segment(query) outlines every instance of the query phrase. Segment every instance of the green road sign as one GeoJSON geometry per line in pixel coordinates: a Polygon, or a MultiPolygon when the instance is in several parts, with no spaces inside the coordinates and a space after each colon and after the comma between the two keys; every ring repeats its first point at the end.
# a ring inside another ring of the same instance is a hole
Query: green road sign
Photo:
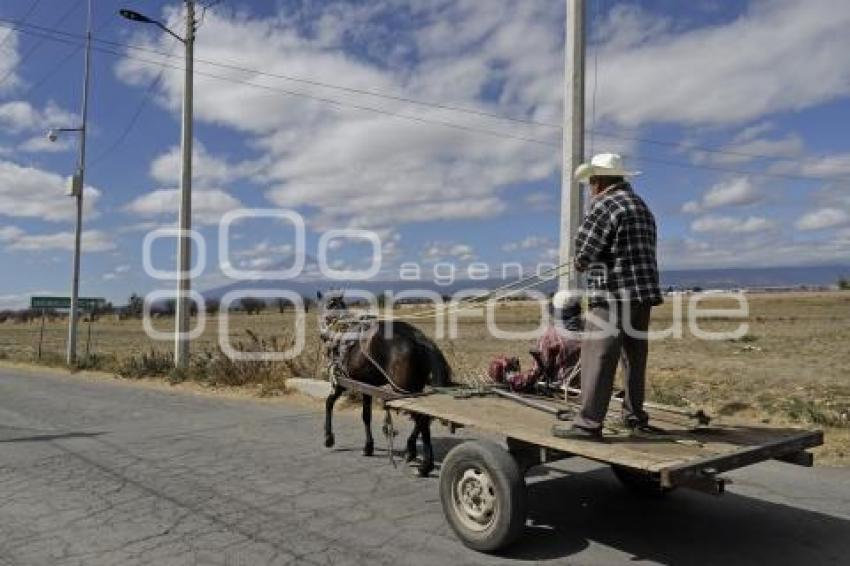
{"type": "MultiPolygon", "coordinates": [[[[41,297],[33,296],[31,299],[31,309],[70,309],[71,303],[70,297],[42,296],[41,297]]],[[[87,311],[91,311],[104,307],[107,301],[103,298],[88,298],[80,297],[78,300],[78,305],[81,310],[87,311]]]]}

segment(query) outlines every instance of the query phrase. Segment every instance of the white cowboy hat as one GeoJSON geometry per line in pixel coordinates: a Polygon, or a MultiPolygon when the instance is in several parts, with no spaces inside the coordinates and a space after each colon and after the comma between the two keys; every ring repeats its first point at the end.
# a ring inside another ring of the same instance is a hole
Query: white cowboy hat
{"type": "Polygon", "coordinates": [[[579,181],[585,181],[592,176],[618,176],[627,177],[641,175],[640,171],[629,171],[623,168],[623,159],[619,154],[611,153],[602,153],[594,156],[589,163],[584,163],[578,166],[575,171],[574,178],[579,181]]]}

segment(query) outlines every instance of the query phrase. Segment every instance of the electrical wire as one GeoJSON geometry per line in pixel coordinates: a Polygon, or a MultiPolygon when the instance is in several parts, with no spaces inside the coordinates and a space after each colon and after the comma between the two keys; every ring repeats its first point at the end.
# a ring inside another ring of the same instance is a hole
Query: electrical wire
{"type": "MultiPolygon", "coordinates": [[[[463,125],[447,121],[411,115],[291,90],[224,76],[195,69],[195,74],[219,80],[312,100],[345,108],[349,108],[381,114],[411,121],[438,125],[467,132],[520,141],[551,147],[561,147],[561,144],[530,137],[515,135],[500,131],[463,125]]],[[[839,181],[837,178],[803,175],[793,175],[778,173],[747,170],[725,167],[675,162],[646,157],[636,157],[642,161],[682,168],[711,170],[728,172],[759,177],[767,177],[809,181],[839,181]]],[[[92,47],[99,52],[119,56],[151,65],[179,70],[183,70],[182,66],[143,58],[103,47],[92,47]]],[[[600,135],[617,139],[625,139],[679,147],[683,144],[636,137],[630,137],[598,132],[600,135]]],[[[75,41],[36,32],[20,31],[56,41],[77,45],[75,41]]],[[[691,149],[721,153],[743,154],[740,152],[731,152],[691,146],[691,149]]],[[[243,72],[263,75],[268,73],[249,69],[237,68],[243,72]]],[[[113,42],[107,42],[132,49],[134,46],[113,42]]],[[[777,157],[748,155],[776,160],[777,157]]],[[[63,35],[80,38],[74,34],[62,32],[63,35]]],[[[168,58],[168,53],[149,50],[154,51],[168,58]]],[[[0,27],[4,21],[0,19],[0,27]]]]}
{"type": "Polygon", "coordinates": [[[149,83],[129,121],[127,123],[122,131],[111,144],[96,156],[88,165],[90,169],[99,164],[115,150],[123,144],[135,126],[151,98],[155,89],[159,86],[167,69],[163,67],[153,80],[149,83]]]}
{"type": "MultiPolygon", "coordinates": [[[[34,0],[23,16],[18,20],[15,23],[19,25],[23,25],[26,21],[32,14],[41,2],[43,0],[34,0]]],[[[0,43],[0,49],[2,49],[8,42],[14,34],[15,29],[10,29],[10,31],[5,35],[0,43]]]]}
{"type": "MultiPolygon", "coordinates": [[[[375,97],[422,106],[536,126],[541,126],[562,130],[562,125],[515,117],[464,107],[427,101],[369,90],[337,85],[316,80],[269,72],[196,57],[195,62],[259,76],[264,76],[352,93],[375,97]]],[[[686,145],[682,143],[637,136],[631,136],[599,130],[592,128],[585,131],[591,134],[609,138],[691,150],[754,159],[780,160],[793,162],[794,160],[780,157],[706,146],[686,145]]],[[[93,41],[107,45],[156,54],[170,59],[180,59],[178,55],[149,47],[97,38],[93,38],[93,41]]],[[[47,33],[53,33],[81,40],[82,36],[56,29],[26,23],[26,26],[47,33]]],[[[15,26],[16,22],[0,18],[0,25],[6,23],[15,26]]]]}
{"type": "MultiPolygon", "coordinates": [[[[42,37],[42,40],[36,42],[20,57],[15,66],[11,67],[0,79],[0,86],[13,75],[17,67],[23,65],[43,44],[45,40],[42,37]]],[[[64,12],[53,24],[54,27],[61,25],[80,5],[80,0],[75,0],[70,3],[69,9],[64,12]]]]}

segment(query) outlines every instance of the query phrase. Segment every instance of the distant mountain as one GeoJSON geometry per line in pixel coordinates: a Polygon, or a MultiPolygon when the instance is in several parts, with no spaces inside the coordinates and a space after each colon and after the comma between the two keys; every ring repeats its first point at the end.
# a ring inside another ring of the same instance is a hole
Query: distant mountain
{"type": "MultiPolygon", "coordinates": [[[[661,272],[661,285],[663,289],[671,286],[683,288],[700,287],[707,289],[723,289],[777,287],[826,286],[835,285],[840,277],[850,277],[850,265],[830,265],[826,266],[711,269],[687,270],[670,270],[661,272]]],[[[433,291],[442,295],[449,295],[461,290],[477,288],[493,289],[511,282],[500,279],[474,280],[458,279],[450,285],[440,285],[431,280],[424,279],[420,281],[406,281],[396,280],[351,282],[343,287],[367,291],[376,294],[388,291],[398,292],[412,289],[433,291]]],[[[314,297],[316,292],[341,287],[338,281],[297,279],[288,281],[270,281],[264,280],[242,281],[203,292],[204,297],[218,299],[231,290],[238,290],[248,293],[253,289],[286,289],[307,297],[314,297]]],[[[545,292],[553,292],[556,288],[556,281],[550,280],[538,288],[545,292]]]]}
{"type": "Polygon", "coordinates": [[[698,286],[704,288],[721,289],[767,287],[829,286],[835,285],[840,277],[850,277],[850,265],[830,265],[826,266],[750,268],[707,269],[691,270],[674,270],[661,272],[662,287],[675,286],[684,288],[698,286]]]}

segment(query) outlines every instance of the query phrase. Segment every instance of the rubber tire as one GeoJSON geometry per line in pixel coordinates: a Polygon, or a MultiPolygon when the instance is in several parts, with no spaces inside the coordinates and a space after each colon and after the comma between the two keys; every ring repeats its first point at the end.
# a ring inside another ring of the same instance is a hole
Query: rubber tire
{"type": "Polygon", "coordinates": [[[676,488],[663,487],[658,479],[647,473],[632,469],[624,466],[612,465],[612,470],[617,478],[623,486],[633,493],[639,496],[658,499],[665,497],[676,488]]]}
{"type": "Polygon", "coordinates": [[[469,441],[455,447],[447,455],[442,465],[440,475],[440,497],[445,518],[455,533],[465,546],[478,551],[491,553],[506,547],[517,540],[524,531],[527,515],[527,493],[524,477],[516,461],[506,450],[496,443],[488,441],[469,441]],[[479,532],[469,530],[455,514],[453,502],[453,478],[471,464],[484,468],[494,483],[496,490],[496,495],[500,510],[493,525],[485,531],[479,532]]]}

